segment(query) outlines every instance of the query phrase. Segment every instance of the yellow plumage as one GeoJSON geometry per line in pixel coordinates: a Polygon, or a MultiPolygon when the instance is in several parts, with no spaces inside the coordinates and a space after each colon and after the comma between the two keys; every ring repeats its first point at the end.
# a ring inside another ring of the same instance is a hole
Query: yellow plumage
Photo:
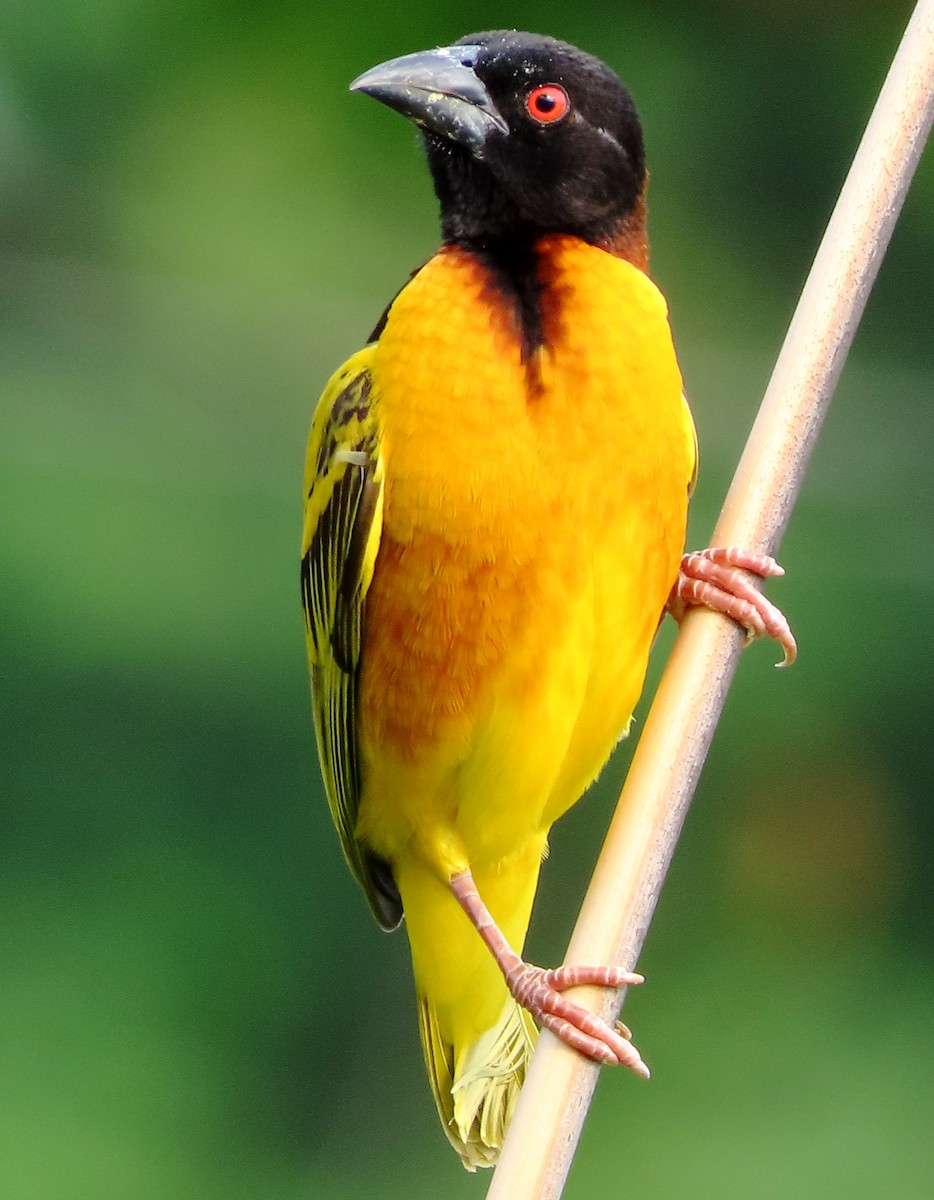
{"type": "Polygon", "coordinates": [[[500,1143],[535,1034],[531,1019],[512,1001],[498,967],[450,892],[450,878],[466,868],[511,946],[521,952],[549,827],[589,786],[627,726],[643,683],[649,649],[680,563],[696,448],[661,294],[636,266],[572,237],[548,234],[537,242],[543,337],[531,356],[524,353],[521,326],[484,263],[466,250],[447,246],[399,293],[377,342],[353,357],[329,383],[316,413],[307,457],[303,573],[315,715],[326,789],[348,860],[384,927],[406,912],[429,1072],[448,1135],[470,1167],[490,1161],[500,1143]]]}

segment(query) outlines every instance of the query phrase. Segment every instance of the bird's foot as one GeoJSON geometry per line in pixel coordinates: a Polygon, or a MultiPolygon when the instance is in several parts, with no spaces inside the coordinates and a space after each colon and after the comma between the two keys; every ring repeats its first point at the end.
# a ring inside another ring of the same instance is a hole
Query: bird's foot
{"type": "Polygon", "coordinates": [[[493,956],[503,975],[510,993],[517,1002],[529,1011],[533,1018],[567,1044],[593,1060],[609,1065],[622,1064],[647,1079],[650,1072],[632,1043],[630,1030],[620,1021],[612,1027],[600,1017],[561,995],[566,989],[581,986],[592,986],[616,989],[642,983],[643,976],[614,967],[573,965],[547,970],[529,964],[513,951],[479,894],[469,868],[451,876],[449,886],[454,896],[493,956]]]}
{"type": "Polygon", "coordinates": [[[669,598],[668,610],[679,623],[691,606],[705,606],[734,620],[746,630],[747,642],[762,636],[771,637],[781,645],[785,657],[777,666],[791,665],[797,654],[796,640],[783,613],[765,597],[751,581],[746,572],[764,578],[784,575],[784,570],[773,558],[734,547],[718,547],[687,554],[683,557],[678,577],[669,598]]]}
{"type": "Polygon", "coordinates": [[[562,993],[569,988],[580,986],[620,988],[643,983],[643,976],[614,967],[574,965],[547,970],[519,961],[504,973],[508,988],[518,1003],[527,1009],[536,1021],[568,1045],[593,1060],[608,1065],[623,1065],[645,1078],[649,1078],[649,1069],[632,1043],[630,1030],[620,1021],[613,1027],[589,1010],[568,1000],[562,993]]]}

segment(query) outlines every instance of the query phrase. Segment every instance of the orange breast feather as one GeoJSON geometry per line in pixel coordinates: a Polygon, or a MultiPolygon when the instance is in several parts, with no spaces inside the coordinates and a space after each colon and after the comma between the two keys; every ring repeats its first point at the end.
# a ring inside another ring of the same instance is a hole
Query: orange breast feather
{"type": "Polygon", "coordinates": [[[631,264],[575,239],[554,235],[539,243],[543,345],[524,361],[521,321],[488,269],[465,249],[446,247],[420,272],[394,302],[374,363],[386,468],[383,537],[366,606],[359,729],[366,772],[358,833],[389,860],[428,829],[446,828],[469,857],[507,853],[512,839],[537,832],[574,801],[598,771],[626,726],[642,685],[647,655],[683,550],[688,484],[693,468],[693,429],[684,403],[663,299],[648,279],[631,264]]]}

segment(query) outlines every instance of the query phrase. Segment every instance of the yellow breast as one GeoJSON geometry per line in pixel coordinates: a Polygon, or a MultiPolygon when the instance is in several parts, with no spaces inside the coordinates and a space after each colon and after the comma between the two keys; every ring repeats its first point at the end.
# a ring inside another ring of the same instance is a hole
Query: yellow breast
{"type": "Polygon", "coordinates": [[[379,392],[386,480],[383,537],[366,608],[359,731],[366,769],[359,834],[387,858],[440,825],[472,857],[501,855],[566,809],[599,770],[628,721],[641,688],[649,649],[682,553],[694,445],[662,296],[632,265],[569,237],[553,236],[539,243],[542,345],[525,361],[521,320],[488,268],[463,249],[446,248],[419,273],[395,301],[374,357],[374,380],[379,392]]]}

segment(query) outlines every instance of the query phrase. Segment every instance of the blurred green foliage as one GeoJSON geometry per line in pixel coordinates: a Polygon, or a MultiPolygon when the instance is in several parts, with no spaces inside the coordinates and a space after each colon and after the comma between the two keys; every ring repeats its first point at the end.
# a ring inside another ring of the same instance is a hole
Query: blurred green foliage
{"type": "MultiPolygon", "coordinates": [[[[909,12],[908,2],[632,2],[613,8],[583,0],[549,11],[528,2],[382,5],[61,0],[6,8],[0,60],[0,568],[3,772],[0,889],[0,1194],[13,1200],[273,1200],[482,1196],[487,1180],[464,1176],[439,1133],[423,1076],[404,936],[381,936],[342,863],[314,766],[297,589],[299,477],[312,404],[329,372],[365,337],[388,298],[436,243],[434,204],[412,131],[395,115],[345,91],[348,79],[377,60],[504,24],[556,33],[603,55],[631,84],[645,120],[652,173],[653,271],[666,292],[701,435],[702,469],[690,540],[704,545],[822,229],[909,12]]],[[[932,1187],[931,718],[931,448],[934,443],[934,173],[929,155],[920,168],[782,551],[789,576],[771,590],[794,622],[802,657],[790,673],[773,675],[769,648],[753,648],[743,664],[641,962],[650,982],[626,1009],[655,1075],[651,1084],[606,1074],[566,1196],[929,1198],[932,1187]]],[[[539,959],[559,959],[629,752],[625,747],[594,792],[555,832],[530,946],[539,959]]]]}

